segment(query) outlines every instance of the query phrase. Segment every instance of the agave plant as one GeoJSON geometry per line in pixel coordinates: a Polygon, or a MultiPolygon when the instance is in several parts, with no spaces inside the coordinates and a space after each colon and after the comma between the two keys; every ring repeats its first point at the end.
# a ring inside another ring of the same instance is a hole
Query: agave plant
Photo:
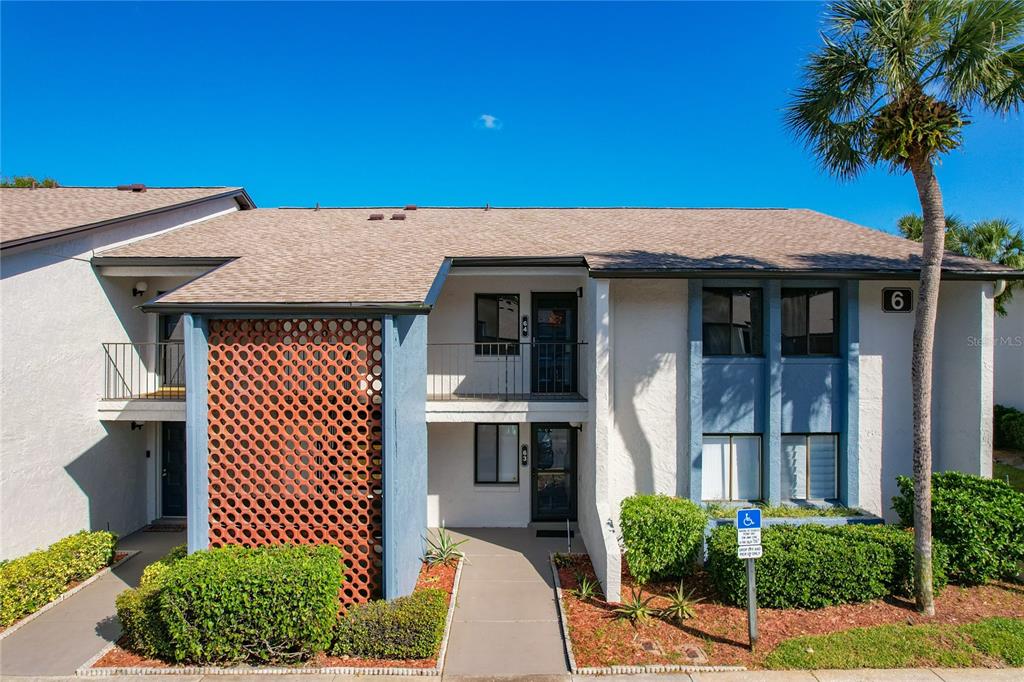
{"type": "Polygon", "coordinates": [[[693,598],[693,590],[685,591],[683,582],[681,580],[679,585],[673,592],[668,595],[669,603],[665,608],[661,609],[660,616],[669,620],[673,620],[680,623],[685,620],[695,617],[695,608],[696,604],[702,601],[702,598],[693,598]]]}
{"type": "Polygon", "coordinates": [[[455,564],[466,555],[458,548],[468,540],[455,541],[449,532],[442,526],[436,531],[436,538],[425,537],[428,547],[424,557],[427,564],[431,566],[443,565],[448,566],[455,564]]]}
{"type": "Polygon", "coordinates": [[[576,598],[582,601],[589,601],[595,599],[599,594],[599,585],[597,581],[592,579],[585,575],[576,573],[577,582],[577,586],[572,592],[576,598]]]}
{"type": "Polygon", "coordinates": [[[641,590],[634,587],[631,590],[631,598],[622,602],[619,606],[614,609],[617,618],[629,620],[632,624],[646,623],[656,614],[656,610],[650,605],[654,598],[653,596],[644,596],[641,590]]]}

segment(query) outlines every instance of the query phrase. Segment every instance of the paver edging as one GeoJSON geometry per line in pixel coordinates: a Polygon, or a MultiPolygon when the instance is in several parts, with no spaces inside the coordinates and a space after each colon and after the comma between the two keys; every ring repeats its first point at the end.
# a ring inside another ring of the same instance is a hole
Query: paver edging
{"type": "Polygon", "coordinates": [[[66,591],[34,612],[28,615],[0,632],[0,640],[8,637],[23,626],[72,596],[140,553],[140,550],[119,550],[125,556],[100,570],[74,587],[66,591]]]}
{"type": "Polygon", "coordinates": [[[595,676],[632,674],[679,673],[708,672],[723,672],[746,671],[744,666],[694,666],[674,664],[661,664],[626,666],[620,665],[600,667],[578,667],[573,653],[566,613],[563,607],[563,593],[559,573],[554,561],[554,553],[549,556],[549,563],[552,573],[556,594],[556,600],[559,616],[559,622],[565,650],[569,662],[570,672],[575,675],[595,676]]]}
{"type": "Polygon", "coordinates": [[[431,668],[374,667],[318,667],[252,666],[219,667],[215,666],[176,666],[163,668],[145,667],[114,667],[96,668],[92,667],[117,645],[113,641],[75,671],[77,677],[109,677],[125,675],[319,675],[412,676],[438,676],[442,675],[458,594],[462,570],[465,559],[461,558],[456,570],[444,631],[435,666],[431,668]]]}

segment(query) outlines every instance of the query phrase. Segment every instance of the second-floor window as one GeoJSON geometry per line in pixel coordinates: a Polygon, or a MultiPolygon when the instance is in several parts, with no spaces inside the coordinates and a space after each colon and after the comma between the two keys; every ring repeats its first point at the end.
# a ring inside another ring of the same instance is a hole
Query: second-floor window
{"type": "Polygon", "coordinates": [[[519,353],[518,339],[519,317],[519,294],[476,294],[475,329],[476,355],[515,355],[519,353]]]}
{"type": "Polygon", "coordinates": [[[705,356],[762,356],[762,290],[758,288],[745,289],[733,288],[704,288],[703,293],[703,351],[705,356]]]}
{"type": "Polygon", "coordinates": [[[839,354],[838,323],[838,289],[782,289],[781,311],[782,317],[782,354],[792,356],[834,356],[839,354]]]}

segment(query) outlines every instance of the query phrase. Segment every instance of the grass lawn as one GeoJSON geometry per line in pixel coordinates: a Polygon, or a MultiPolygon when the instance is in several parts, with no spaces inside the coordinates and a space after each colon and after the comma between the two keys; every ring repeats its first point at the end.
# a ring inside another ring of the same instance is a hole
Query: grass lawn
{"type": "Polygon", "coordinates": [[[1008,479],[1010,485],[1017,490],[1024,492],[1024,470],[1005,464],[998,462],[993,462],[993,478],[1005,481],[1008,479]]]}
{"type": "Polygon", "coordinates": [[[800,637],[784,641],[765,658],[765,667],[780,669],[829,669],[982,666],[996,664],[1016,666],[1024,664],[1024,620],[1008,618],[991,618],[967,625],[937,624],[915,625],[895,624],[849,630],[831,634],[800,637]]]}

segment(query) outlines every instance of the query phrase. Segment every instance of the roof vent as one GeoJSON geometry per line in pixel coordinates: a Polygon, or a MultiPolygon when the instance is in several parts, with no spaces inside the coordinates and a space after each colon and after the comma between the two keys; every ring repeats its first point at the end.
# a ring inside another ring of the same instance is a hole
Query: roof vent
{"type": "Polygon", "coordinates": [[[406,217],[404,213],[396,213],[391,215],[391,220],[405,220],[406,217]]]}
{"type": "Polygon", "coordinates": [[[384,220],[384,214],[382,213],[374,213],[370,214],[368,219],[372,221],[375,221],[384,220]]]}
{"type": "Polygon", "coordinates": [[[137,193],[146,192],[147,190],[146,186],[141,183],[136,183],[134,184],[118,185],[116,189],[120,191],[129,191],[137,193]]]}
{"type": "Polygon", "coordinates": [[[413,204],[407,204],[404,209],[406,211],[414,211],[418,209],[417,205],[413,204]]]}

